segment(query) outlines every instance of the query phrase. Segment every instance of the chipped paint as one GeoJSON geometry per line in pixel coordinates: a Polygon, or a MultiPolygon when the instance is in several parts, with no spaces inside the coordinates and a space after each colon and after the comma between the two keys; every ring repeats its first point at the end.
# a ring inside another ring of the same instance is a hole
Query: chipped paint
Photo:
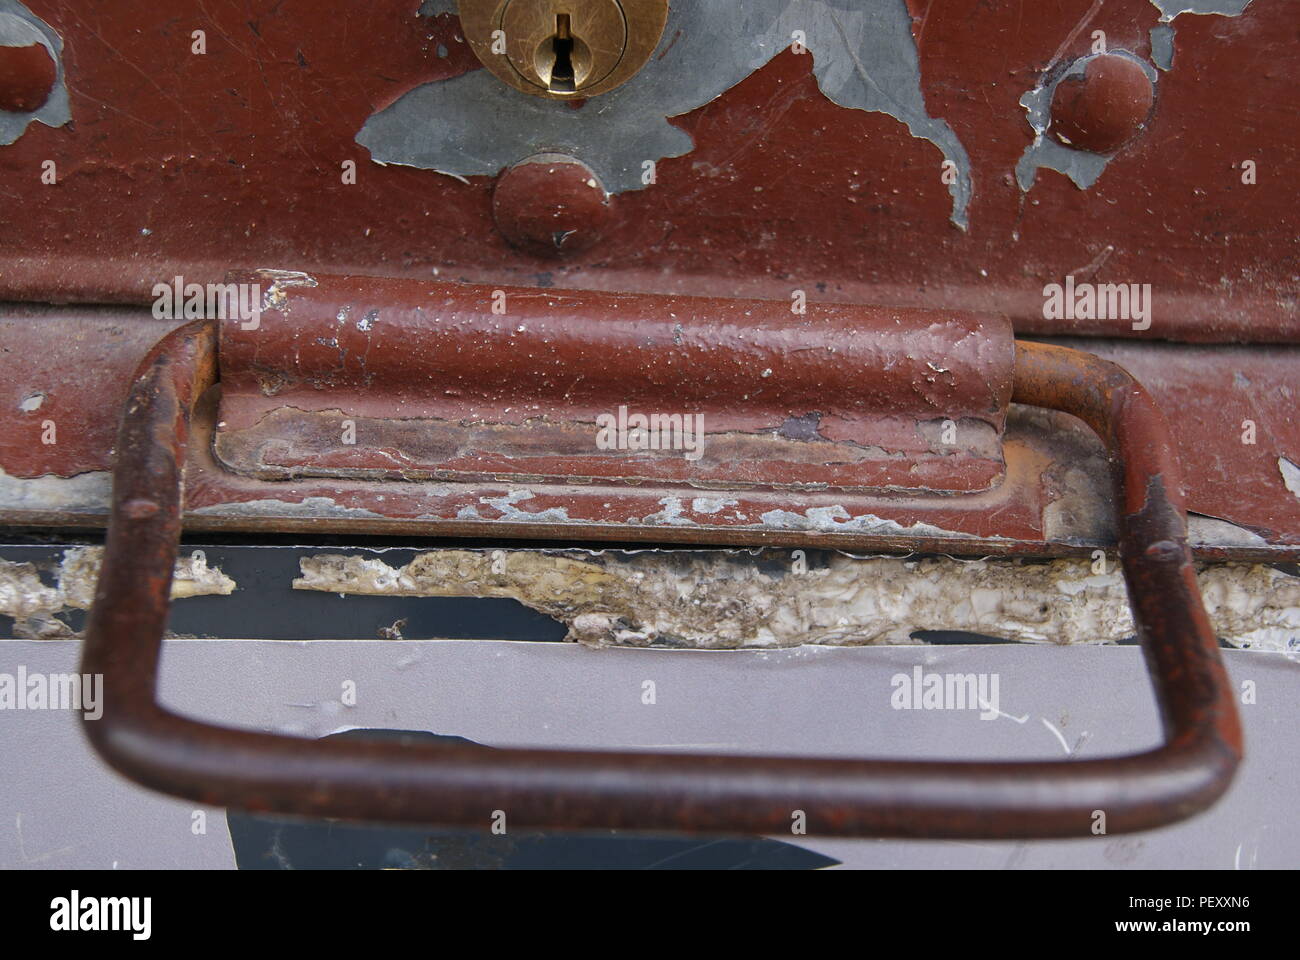
{"type": "MultiPolygon", "coordinates": [[[[103,551],[99,546],[83,546],[64,549],[59,565],[52,570],[55,585],[49,586],[42,581],[38,567],[30,562],[16,562],[0,559],[0,614],[14,618],[13,636],[29,639],[44,639],[74,636],[73,630],[58,615],[69,610],[89,610],[93,602],[103,551]]],[[[199,550],[176,560],[170,597],[175,600],[198,596],[230,595],[237,587],[236,583],[219,569],[208,565],[205,555],[199,550]]]]}
{"type": "Polygon", "coordinates": [[[1174,31],[1172,25],[1167,23],[1161,23],[1152,28],[1150,32],[1150,40],[1152,60],[1159,69],[1166,72],[1172,69],[1174,54],[1174,31]]]}
{"type": "MultiPolygon", "coordinates": [[[[966,150],[948,123],[927,113],[910,14],[904,0],[754,0],[743,5],[695,3],[674,4],[659,48],[646,66],[626,84],[599,97],[599,109],[573,110],[567,103],[522,95],[482,69],[417,87],[368,119],[355,138],[378,162],[434,170],[453,177],[492,176],[522,159],[543,152],[564,152],[584,161],[611,193],[643,189],[643,162],[687,155],[695,148],[691,135],[667,122],[713,101],[791,46],[794,30],[803,32],[821,93],[843,108],[888,114],[905,125],[913,137],[930,141],[953,166],[958,176],[947,188],[952,196],[952,222],[965,230],[973,184],[966,150]]],[[[427,4],[419,11],[427,15],[447,12],[445,4],[427,4]]]]}
{"type": "Polygon", "coordinates": [[[502,520],[509,521],[566,523],[571,522],[565,507],[551,507],[540,511],[532,512],[518,509],[517,504],[534,498],[534,494],[525,490],[512,490],[504,497],[480,497],[480,502],[488,505],[499,511],[502,520]]]}
{"type": "Polygon", "coordinates": [[[288,295],[284,292],[286,288],[304,287],[309,288],[318,286],[316,279],[305,272],[267,268],[260,268],[251,274],[257,279],[270,281],[270,285],[263,294],[262,310],[267,311],[273,310],[287,313],[288,295]]]}
{"type": "Polygon", "coordinates": [[[719,498],[697,497],[692,500],[691,507],[692,511],[697,513],[714,514],[721,512],[725,508],[738,505],[739,501],[719,498]]]}
{"type": "Polygon", "coordinates": [[[384,519],[383,515],[365,508],[344,507],[330,497],[312,496],[297,502],[275,499],[261,499],[215,505],[195,509],[190,512],[196,515],[251,517],[261,516],[278,517],[349,518],[384,519]]]}
{"type": "Polygon", "coordinates": [[[682,498],[670,496],[661,498],[658,502],[664,509],[655,513],[649,514],[641,518],[629,517],[628,524],[682,526],[692,525],[696,522],[684,515],[686,509],[682,498]]]}
{"type": "Polygon", "coordinates": [[[1066,175],[1081,189],[1087,190],[1097,181],[1112,157],[1066,146],[1046,135],[1050,120],[1051,104],[1059,83],[1069,77],[1082,76],[1089,62],[1100,56],[1121,56],[1138,64],[1155,86],[1158,74],[1152,66],[1128,51],[1115,49],[1105,53],[1079,58],[1058,71],[1049,69],[1042,74],[1038,85],[1023,95],[1019,102],[1026,110],[1029,123],[1034,132],[1034,140],[1025,150],[1016,166],[1016,176],[1020,189],[1027,192],[1035,183],[1038,169],[1045,167],[1066,175]]]}
{"type": "Polygon", "coordinates": [[[1162,14],[1162,21],[1169,22],[1183,14],[1237,16],[1243,13],[1252,0],[1149,0],[1162,14]]]}
{"type": "Polygon", "coordinates": [[[1280,457],[1277,462],[1286,489],[1300,499],[1300,467],[1284,457],[1280,457]]]}
{"type": "Polygon", "coordinates": [[[111,474],[107,471],[96,471],[79,474],[71,477],[45,476],[30,478],[12,477],[0,467],[0,503],[5,510],[26,511],[51,511],[60,510],[106,514],[111,493],[111,474]]]}
{"type": "MultiPolygon", "coordinates": [[[[1044,563],[940,558],[853,557],[836,553],[800,572],[790,554],[764,554],[759,562],[748,552],[700,551],[494,551],[444,550],[422,553],[398,568],[372,556],[324,554],[300,558],[301,576],[293,581],[294,589],[358,595],[511,598],[569,625],[568,640],[589,644],[734,649],[821,645],[915,644],[914,631],[961,631],[1031,643],[1112,643],[1133,636],[1133,627],[1123,576],[1111,560],[1100,574],[1089,561],[1059,560],[1044,563]]],[[[1222,637],[1242,648],[1288,650],[1300,633],[1300,579],[1263,564],[1199,564],[1198,578],[1212,618],[1222,637]]]]}
{"type": "Polygon", "coordinates": [[[1150,30],[1152,61],[1164,72],[1173,69],[1175,31],[1174,20],[1183,14],[1202,15],[1214,15],[1236,17],[1243,13],[1252,0],[1149,0],[1161,14],[1161,22],[1150,30]]]}
{"type": "Polygon", "coordinates": [[[297,287],[313,288],[319,285],[317,280],[306,272],[271,268],[259,268],[253,272],[259,278],[272,281],[273,286],[290,288],[297,287]]]}
{"type": "Polygon", "coordinates": [[[801,514],[785,510],[772,510],[762,514],[761,519],[764,525],[777,529],[824,532],[847,532],[880,535],[920,535],[959,538],[968,538],[973,535],[960,532],[945,530],[930,524],[919,522],[906,526],[894,521],[871,514],[851,515],[841,504],[836,506],[809,508],[801,514]]]}
{"type": "MultiPolygon", "coordinates": [[[[943,539],[994,539],[919,522],[910,525],[869,513],[851,515],[844,505],[808,508],[803,513],[777,509],[761,514],[759,523],[747,522],[749,514],[740,510],[740,500],[700,495],[692,498],[666,497],[656,501],[663,508],[644,517],[628,516],[624,522],[633,525],[722,527],[728,530],[769,532],[802,531],[935,538],[939,550],[943,539]]],[[[0,468],[0,508],[16,514],[62,511],[90,516],[106,514],[111,492],[111,475],[106,472],[87,473],[68,478],[50,476],[28,479],[7,476],[0,468]]],[[[1114,535],[1107,524],[1084,526],[1096,513],[1092,504],[1106,496],[1087,472],[1073,468],[1059,475],[1058,498],[1044,507],[1045,539],[1054,543],[1106,541],[1114,535]],[[1079,490],[1089,493],[1080,499],[1079,490]]],[[[186,516],[204,517],[345,520],[393,519],[392,515],[317,495],[297,501],[273,498],[233,501],[186,509],[186,516]]],[[[480,498],[480,502],[494,509],[485,513],[473,504],[460,504],[445,512],[426,512],[407,518],[415,522],[468,521],[486,523],[557,523],[580,524],[592,522],[571,516],[567,507],[550,507],[533,513],[518,506],[538,495],[530,491],[513,490],[502,496],[480,498]]],[[[1250,549],[1268,547],[1269,541],[1257,532],[1222,519],[1192,513],[1188,520],[1189,542],[1196,548],[1250,549]]],[[[421,484],[421,496],[430,499],[454,498],[457,489],[446,484],[421,484]]],[[[1300,499],[1300,468],[1280,459],[1283,479],[1290,478],[1292,492],[1300,499]]]]}
{"type": "Polygon", "coordinates": [[[1255,532],[1223,519],[1188,513],[1188,541],[1201,545],[1230,547],[1257,546],[1267,546],[1267,540],[1255,532]]]}
{"type": "Polygon", "coordinates": [[[23,47],[39,44],[45,47],[56,66],[55,82],[46,101],[37,111],[20,114],[0,110],[0,146],[12,145],[33,121],[52,127],[60,127],[71,121],[71,112],[62,56],[63,42],[60,36],[47,24],[17,0],[0,0],[0,46],[23,47]]]}
{"type": "MultiPolygon", "coordinates": [[[[1089,61],[1103,53],[1075,60],[1064,71],[1053,71],[1053,63],[1044,71],[1038,84],[1021,98],[1020,103],[1028,112],[1028,120],[1035,134],[1034,141],[1026,149],[1016,167],[1016,177],[1021,190],[1026,192],[1033,186],[1038,168],[1045,167],[1066,175],[1081,189],[1088,190],[1102,174],[1110,157],[1070,148],[1044,136],[1056,87],[1064,77],[1079,75],[1089,61]]],[[[1162,72],[1172,71],[1175,51],[1173,21],[1182,14],[1239,16],[1252,0],[1150,0],[1161,14],[1161,22],[1150,31],[1152,61],[1162,72]]],[[[1127,57],[1140,66],[1155,86],[1158,73],[1144,60],[1125,50],[1115,49],[1107,52],[1127,57]]]]}

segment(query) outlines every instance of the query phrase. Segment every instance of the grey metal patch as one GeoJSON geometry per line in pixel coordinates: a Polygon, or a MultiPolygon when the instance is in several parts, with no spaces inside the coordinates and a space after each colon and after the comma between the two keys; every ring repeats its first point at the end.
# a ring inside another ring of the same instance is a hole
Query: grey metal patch
{"type": "Polygon", "coordinates": [[[1162,22],[1151,29],[1150,38],[1152,60],[1159,69],[1166,72],[1172,69],[1174,53],[1173,41],[1174,37],[1174,29],[1171,24],[1162,22]]]}
{"type": "MultiPolygon", "coordinates": [[[[666,122],[668,118],[686,114],[717,98],[791,46],[796,31],[802,32],[822,94],[841,107],[888,114],[906,125],[912,136],[932,142],[955,168],[951,220],[965,230],[972,189],[969,160],[960,140],[945,121],[928,115],[921,86],[919,58],[904,0],[756,0],[742,4],[692,2],[674,4],[659,48],[643,70],[621,87],[591,100],[579,111],[562,102],[520,95],[483,69],[417,87],[367,121],[355,139],[381,164],[403,164],[459,177],[492,176],[518,161],[541,152],[565,152],[587,162],[611,193],[642,189],[645,162],[686,155],[695,147],[690,135],[666,122]]],[[[447,3],[426,3],[421,11],[439,12],[447,3]]]]}
{"type": "Polygon", "coordinates": [[[56,78],[48,99],[38,110],[28,113],[16,113],[0,110],[0,146],[6,146],[16,141],[34,120],[52,127],[62,126],[72,119],[61,54],[63,41],[54,30],[17,0],[0,0],[0,46],[25,47],[38,43],[45,47],[56,65],[56,78]]]}
{"type": "MultiPolygon", "coordinates": [[[[1078,74],[1093,56],[1076,60],[1064,72],[1054,73],[1050,66],[1043,74],[1037,86],[1022,97],[1019,103],[1027,109],[1029,122],[1036,137],[1016,165],[1017,181],[1022,191],[1028,191],[1034,184],[1038,167],[1047,167],[1068,176],[1079,188],[1087,190],[1100,176],[1111,157],[1067,147],[1043,136],[1056,86],[1064,77],[1078,74]]],[[[1174,19],[1182,14],[1239,16],[1252,0],[1149,0],[1161,12],[1161,23],[1150,31],[1152,61],[1162,72],[1172,70],[1174,55],[1174,19]]],[[[1126,51],[1114,50],[1109,52],[1126,56],[1138,63],[1155,86],[1157,74],[1147,62],[1126,51]]]]}
{"type": "Polygon", "coordinates": [[[1163,21],[1170,21],[1182,14],[1239,16],[1252,0],[1151,0],[1152,4],[1161,12],[1163,21]]]}
{"type": "Polygon", "coordinates": [[[1038,86],[1023,95],[1019,102],[1027,110],[1029,122],[1035,133],[1034,141],[1026,148],[1016,167],[1017,181],[1022,191],[1028,191],[1034,184],[1038,168],[1047,167],[1068,176],[1079,188],[1087,190],[1099,177],[1112,157],[1065,146],[1045,135],[1050,121],[1050,108],[1057,87],[1061,81],[1069,77],[1082,75],[1088,63],[1098,56],[1117,55],[1132,60],[1140,66],[1155,85],[1157,76],[1156,69],[1128,51],[1115,49],[1075,60],[1062,71],[1045,73],[1038,86]]]}
{"type": "Polygon", "coordinates": [[[1163,71],[1171,71],[1173,62],[1175,29],[1172,21],[1182,14],[1205,15],[1240,16],[1252,0],[1150,0],[1161,13],[1161,23],[1151,29],[1151,42],[1152,60],[1163,71]]]}

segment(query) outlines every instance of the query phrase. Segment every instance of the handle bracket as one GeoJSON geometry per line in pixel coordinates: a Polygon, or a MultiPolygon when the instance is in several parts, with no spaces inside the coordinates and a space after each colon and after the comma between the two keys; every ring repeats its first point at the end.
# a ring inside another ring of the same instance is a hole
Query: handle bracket
{"type": "Polygon", "coordinates": [[[908,761],[503,749],[295,738],[214,726],[172,713],[157,704],[156,686],[173,567],[181,531],[185,455],[194,403],[217,379],[215,325],[201,320],[171,332],[146,356],[132,385],[119,433],[107,546],[84,644],[82,671],[103,675],[105,705],[101,719],[84,721],[90,741],[111,766],[144,786],[206,804],[305,816],[460,825],[482,824],[493,809],[504,809],[518,827],[585,828],[770,833],[788,829],[792,810],[805,810],[809,832],[823,835],[949,838],[1045,838],[1089,835],[1095,810],[1105,811],[1109,834],[1148,829],[1183,819],[1210,805],[1227,789],[1243,750],[1234,700],[1192,570],[1177,463],[1162,414],[1138,383],[1119,367],[1080,351],[1017,341],[1013,401],[1069,412],[1087,422],[1108,446],[1119,504],[1121,557],[1135,620],[1164,722],[1165,743],[1146,753],[1102,759],[1026,762],[908,761]]]}

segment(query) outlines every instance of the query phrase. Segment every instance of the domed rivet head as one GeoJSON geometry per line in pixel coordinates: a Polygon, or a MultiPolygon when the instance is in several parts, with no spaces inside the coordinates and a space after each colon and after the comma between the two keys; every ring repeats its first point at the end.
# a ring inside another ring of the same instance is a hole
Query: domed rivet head
{"type": "Polygon", "coordinates": [[[32,113],[44,106],[53,91],[57,75],[57,66],[45,47],[38,42],[23,46],[0,46],[0,110],[20,114],[32,113]]]}
{"type": "Polygon", "coordinates": [[[527,158],[506,171],[498,178],[493,197],[493,215],[499,231],[511,244],[537,256],[558,258],[588,250],[600,241],[611,216],[609,197],[593,171],[582,162],[570,156],[555,154],[542,154],[527,158]]]}
{"type": "Polygon", "coordinates": [[[1137,136],[1144,127],[1151,113],[1154,100],[1153,84],[1140,64],[1130,58],[1113,54],[1101,54],[1086,61],[1081,72],[1068,73],[1058,82],[1052,99],[1049,132],[1054,139],[1066,146],[1099,154],[1111,154],[1137,136]]]}

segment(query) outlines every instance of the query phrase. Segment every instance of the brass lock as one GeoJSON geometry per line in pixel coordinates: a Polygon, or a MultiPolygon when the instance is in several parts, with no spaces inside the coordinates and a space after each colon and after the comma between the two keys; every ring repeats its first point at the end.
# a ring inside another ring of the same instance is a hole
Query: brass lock
{"type": "Polygon", "coordinates": [[[585,98],[609,91],[632,77],[649,59],[663,34],[668,12],[668,0],[459,0],[460,18],[465,37],[480,60],[494,75],[522,92],[554,99],[585,98]]]}

